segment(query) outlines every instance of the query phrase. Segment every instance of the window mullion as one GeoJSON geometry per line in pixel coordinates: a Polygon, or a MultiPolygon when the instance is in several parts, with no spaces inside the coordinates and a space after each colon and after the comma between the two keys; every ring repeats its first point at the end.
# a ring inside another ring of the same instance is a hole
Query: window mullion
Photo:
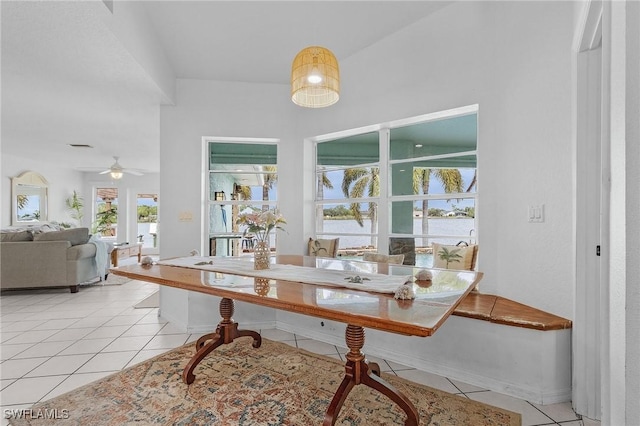
{"type": "Polygon", "coordinates": [[[474,199],[477,197],[476,193],[452,193],[448,194],[444,194],[412,195],[398,195],[389,197],[389,202],[409,201],[424,200],[451,200],[474,199]]]}
{"type": "Polygon", "coordinates": [[[401,164],[442,159],[461,157],[468,156],[477,155],[477,150],[471,151],[456,152],[444,154],[424,156],[418,157],[414,157],[403,159],[390,160],[388,164],[401,164]]]}
{"type": "Polygon", "coordinates": [[[390,177],[389,152],[390,131],[387,127],[379,130],[379,164],[380,192],[378,206],[378,245],[377,249],[379,253],[388,254],[391,208],[389,197],[391,190],[389,175],[390,177]]]}
{"type": "Polygon", "coordinates": [[[316,200],[316,205],[342,204],[344,203],[348,204],[355,203],[370,203],[368,202],[380,203],[380,197],[371,198],[367,197],[366,198],[356,198],[334,199],[330,199],[316,200]]]}

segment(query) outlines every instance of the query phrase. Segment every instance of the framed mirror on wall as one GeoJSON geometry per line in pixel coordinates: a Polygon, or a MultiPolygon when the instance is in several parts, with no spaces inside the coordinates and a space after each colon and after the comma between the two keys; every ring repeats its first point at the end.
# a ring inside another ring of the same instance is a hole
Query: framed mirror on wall
{"type": "Polygon", "coordinates": [[[43,176],[35,172],[27,171],[12,179],[12,225],[36,224],[43,223],[48,221],[48,182],[43,176]]]}

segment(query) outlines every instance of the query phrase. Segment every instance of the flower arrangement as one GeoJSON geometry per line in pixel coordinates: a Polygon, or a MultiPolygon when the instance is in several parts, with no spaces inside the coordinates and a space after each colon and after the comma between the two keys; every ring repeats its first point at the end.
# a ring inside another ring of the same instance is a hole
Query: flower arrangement
{"type": "Polygon", "coordinates": [[[244,232],[245,236],[248,233],[254,234],[257,240],[261,242],[268,242],[270,232],[274,229],[285,229],[279,225],[286,224],[286,221],[282,215],[276,210],[269,210],[261,211],[253,209],[255,210],[253,212],[240,214],[236,222],[239,225],[243,225],[247,226],[244,232]]]}

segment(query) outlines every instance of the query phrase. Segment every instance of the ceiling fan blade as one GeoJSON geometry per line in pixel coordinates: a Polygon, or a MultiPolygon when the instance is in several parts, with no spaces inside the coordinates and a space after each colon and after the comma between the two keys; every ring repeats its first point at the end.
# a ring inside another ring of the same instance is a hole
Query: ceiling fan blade
{"type": "Polygon", "coordinates": [[[111,172],[111,169],[109,169],[99,172],[99,174],[106,174],[111,172]]]}
{"type": "Polygon", "coordinates": [[[131,174],[137,176],[143,176],[143,173],[140,172],[135,170],[125,169],[122,171],[125,173],[131,174]]]}

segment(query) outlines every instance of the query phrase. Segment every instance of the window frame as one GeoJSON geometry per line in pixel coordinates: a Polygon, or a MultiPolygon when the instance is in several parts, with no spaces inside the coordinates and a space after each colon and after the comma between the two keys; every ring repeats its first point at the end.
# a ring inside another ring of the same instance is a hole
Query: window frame
{"type": "MultiPolygon", "coordinates": [[[[210,236],[213,232],[210,228],[210,219],[212,210],[218,206],[227,206],[254,205],[261,208],[264,205],[268,205],[270,209],[277,209],[277,191],[275,200],[235,200],[229,199],[222,201],[211,200],[212,189],[210,183],[210,174],[219,174],[230,173],[230,170],[211,170],[210,167],[209,149],[210,145],[216,143],[254,145],[258,144],[267,145],[275,145],[276,149],[276,160],[275,165],[277,169],[278,155],[280,148],[280,140],[273,138],[252,138],[230,137],[202,137],[202,192],[201,198],[202,206],[202,219],[201,226],[202,230],[201,251],[205,255],[209,255],[210,236]]],[[[233,230],[226,232],[214,232],[217,234],[234,234],[233,230]]],[[[251,174],[256,174],[261,173],[266,174],[270,173],[265,171],[261,172],[256,171],[251,174]]],[[[276,241],[272,247],[276,247],[277,241],[276,241]]]]}
{"type": "MultiPolygon", "coordinates": [[[[314,222],[314,238],[322,238],[351,237],[356,236],[377,238],[377,252],[388,254],[389,238],[401,238],[428,239],[429,245],[441,239],[463,237],[459,235],[441,235],[391,232],[392,214],[392,202],[409,201],[415,203],[424,200],[472,199],[474,207],[473,230],[463,240],[478,244],[478,223],[477,206],[480,197],[477,182],[474,192],[431,194],[393,195],[391,171],[394,165],[442,159],[471,156],[475,156],[475,173],[478,178],[478,125],[476,121],[476,143],[475,150],[470,150],[410,158],[391,159],[391,131],[397,128],[434,121],[474,114],[478,117],[478,104],[419,116],[377,125],[364,127],[320,136],[311,139],[313,146],[314,177],[313,182],[314,222]],[[328,170],[345,170],[352,167],[370,167],[374,166],[379,168],[380,194],[376,197],[329,199],[318,200],[318,178],[321,166],[328,170]],[[374,131],[378,131],[379,162],[353,166],[327,166],[318,164],[318,148],[319,144],[374,131]],[[352,202],[364,203],[369,202],[378,202],[377,217],[377,233],[330,232],[319,228],[318,214],[326,205],[341,204],[347,205],[352,202]]],[[[472,167],[449,167],[449,168],[472,169],[472,167]]]]}
{"type": "Polygon", "coordinates": [[[116,195],[114,199],[111,203],[116,207],[116,222],[112,224],[111,228],[113,229],[113,235],[104,235],[99,233],[100,237],[107,240],[117,241],[119,232],[118,230],[122,212],[119,210],[120,190],[118,186],[106,183],[104,184],[97,184],[93,186],[93,192],[92,197],[93,201],[92,210],[92,220],[90,229],[92,233],[98,233],[97,227],[99,208],[100,204],[107,204],[106,200],[98,196],[100,190],[114,190],[116,195]]]}

